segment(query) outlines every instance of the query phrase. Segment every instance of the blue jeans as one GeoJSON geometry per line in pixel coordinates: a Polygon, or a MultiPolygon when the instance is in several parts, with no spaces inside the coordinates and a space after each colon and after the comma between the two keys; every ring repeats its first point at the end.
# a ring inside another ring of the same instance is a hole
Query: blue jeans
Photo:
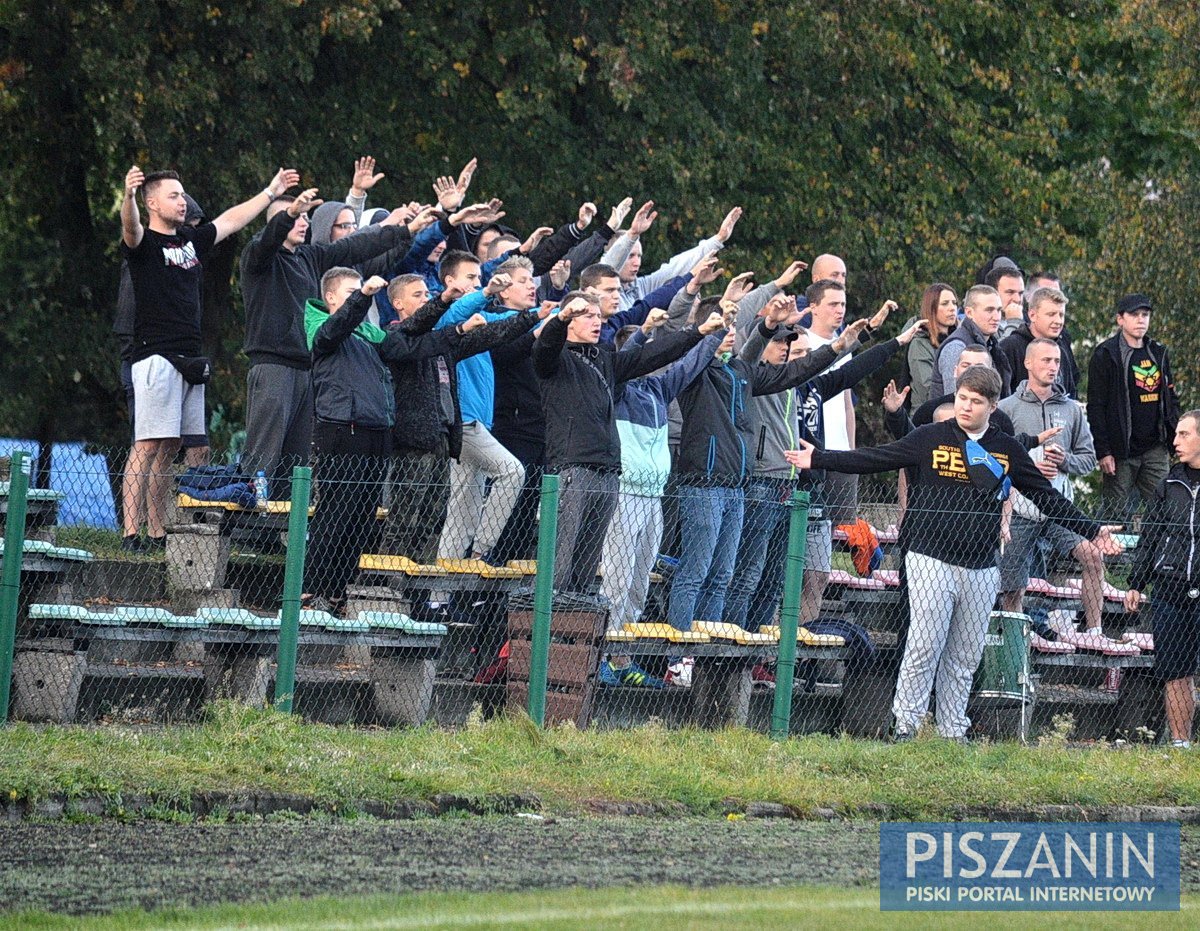
{"type": "Polygon", "coordinates": [[[725,603],[724,621],[757,632],[758,626],[750,627],[748,622],[755,593],[764,574],[768,558],[774,558],[776,554],[768,554],[768,545],[779,524],[787,525],[788,503],[794,483],[790,480],[764,477],[752,480],[745,493],[745,517],[733,575],[725,603]]]}
{"type": "Polygon", "coordinates": [[[725,596],[732,577],[744,516],[744,492],[743,488],[681,486],[678,492],[682,533],[682,551],[671,589],[668,621],[679,630],[689,630],[694,619],[719,621],[723,618],[725,596]]]}

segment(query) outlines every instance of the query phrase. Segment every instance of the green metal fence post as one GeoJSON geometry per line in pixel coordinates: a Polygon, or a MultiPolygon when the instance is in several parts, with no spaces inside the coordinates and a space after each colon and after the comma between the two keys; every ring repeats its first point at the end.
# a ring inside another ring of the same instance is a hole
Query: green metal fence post
{"type": "Polygon", "coordinates": [[[789,523],[789,534],[783,598],[780,621],[780,636],[776,675],[776,686],[771,721],[770,736],[774,739],[786,739],[790,731],[797,638],[805,561],[806,539],[809,511],[809,496],[807,492],[795,491],[791,499],[789,523]]]}
{"type": "Polygon", "coordinates": [[[298,466],[293,469],[292,489],[280,631],[278,647],[274,702],[276,709],[291,713],[293,702],[301,601],[305,560],[312,475],[311,468],[298,466]]]}
{"type": "Polygon", "coordinates": [[[540,727],[544,724],[548,671],[548,662],[553,594],[554,565],[556,556],[557,520],[559,496],[559,475],[547,474],[542,477],[535,589],[533,626],[529,680],[528,711],[531,719],[540,727]]]}
{"type": "Polygon", "coordinates": [[[5,555],[0,593],[0,724],[7,722],[9,706],[17,615],[18,609],[28,491],[31,463],[29,453],[18,451],[12,455],[5,538],[5,555]]]}

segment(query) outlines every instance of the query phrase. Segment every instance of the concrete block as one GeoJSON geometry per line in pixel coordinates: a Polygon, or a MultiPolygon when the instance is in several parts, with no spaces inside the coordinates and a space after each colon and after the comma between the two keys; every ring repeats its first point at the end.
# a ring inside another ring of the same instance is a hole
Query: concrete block
{"type": "Polygon", "coordinates": [[[13,668],[13,715],[16,719],[38,722],[69,723],[74,722],[79,695],[87,664],[84,655],[79,653],[48,653],[30,651],[17,653],[13,668]]]}
{"type": "Polygon", "coordinates": [[[400,657],[376,657],[372,660],[371,677],[377,713],[384,723],[416,726],[424,723],[428,716],[432,700],[435,675],[435,664],[432,660],[400,657]]]}
{"type": "Polygon", "coordinates": [[[175,527],[167,536],[166,557],[168,586],[173,590],[198,591],[205,592],[220,589],[224,582],[230,554],[230,541],[228,537],[220,533],[220,528],[209,525],[193,524],[175,527]]]}

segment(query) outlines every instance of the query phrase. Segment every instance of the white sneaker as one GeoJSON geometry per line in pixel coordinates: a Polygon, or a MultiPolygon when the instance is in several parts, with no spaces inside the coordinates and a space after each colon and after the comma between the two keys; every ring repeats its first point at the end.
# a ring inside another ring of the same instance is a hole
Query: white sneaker
{"type": "Polygon", "coordinates": [[[1172,747],[1175,749],[1190,749],[1191,745],[1190,740],[1172,739],[1172,747]]]}
{"type": "Polygon", "coordinates": [[[669,685],[686,688],[692,685],[694,658],[684,657],[678,662],[669,666],[664,681],[669,685]]]}

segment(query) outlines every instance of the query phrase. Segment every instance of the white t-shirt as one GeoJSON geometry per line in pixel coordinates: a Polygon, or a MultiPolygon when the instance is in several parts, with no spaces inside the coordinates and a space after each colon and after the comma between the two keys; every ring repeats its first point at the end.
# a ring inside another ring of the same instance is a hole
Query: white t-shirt
{"type": "MultiPolygon", "coordinates": [[[[850,394],[848,389],[824,400],[823,405],[824,433],[824,448],[830,450],[847,450],[851,449],[848,432],[846,398],[850,394]]],[[[815,350],[833,342],[836,337],[824,338],[809,330],[809,350],[815,350]]],[[[839,368],[850,360],[851,354],[846,354],[839,358],[827,371],[839,368]]]]}

